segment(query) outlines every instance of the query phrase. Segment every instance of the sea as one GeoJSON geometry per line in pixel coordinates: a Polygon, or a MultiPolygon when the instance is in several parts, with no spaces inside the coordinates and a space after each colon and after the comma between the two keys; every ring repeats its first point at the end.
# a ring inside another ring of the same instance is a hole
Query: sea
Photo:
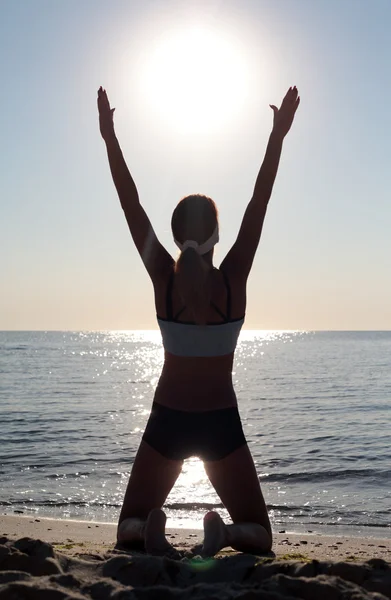
{"type": "MultiPolygon", "coordinates": [[[[323,533],[391,538],[391,331],[356,332],[270,331],[243,330],[237,347],[233,377],[244,429],[254,460],[274,531],[323,533]]],[[[46,332],[0,331],[0,511],[5,514],[116,523],[135,454],[146,424],[163,361],[161,339],[158,331],[50,331],[46,332]]],[[[169,527],[201,528],[203,514],[210,509],[217,510],[229,523],[229,517],[206,477],[202,462],[196,457],[187,461],[165,504],[169,527]]]]}

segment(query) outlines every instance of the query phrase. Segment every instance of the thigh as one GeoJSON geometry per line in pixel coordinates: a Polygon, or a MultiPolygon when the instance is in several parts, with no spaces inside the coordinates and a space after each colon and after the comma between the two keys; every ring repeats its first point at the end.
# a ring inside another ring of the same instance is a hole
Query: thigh
{"type": "Polygon", "coordinates": [[[234,523],[243,523],[248,522],[261,524],[270,534],[271,528],[267,510],[254,464],[249,448],[247,444],[242,446],[223,459],[216,461],[208,461],[204,463],[206,472],[212,484],[230,515],[234,523]]]}
{"type": "Polygon", "coordinates": [[[182,469],[183,460],[172,460],[165,457],[155,450],[145,441],[141,441],[132,469],[125,495],[120,517],[119,522],[127,518],[138,518],[145,519],[152,509],[162,507],[166,499],[182,469]]]}

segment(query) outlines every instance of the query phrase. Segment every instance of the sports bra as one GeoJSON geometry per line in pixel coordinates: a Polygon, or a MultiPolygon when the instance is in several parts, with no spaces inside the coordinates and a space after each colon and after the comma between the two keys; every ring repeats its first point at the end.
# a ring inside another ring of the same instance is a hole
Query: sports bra
{"type": "Polygon", "coordinates": [[[240,331],[244,322],[244,316],[238,319],[231,319],[231,291],[228,279],[225,273],[221,270],[227,290],[227,312],[225,316],[214,303],[210,304],[224,320],[220,323],[209,323],[205,325],[199,325],[192,322],[179,322],[178,317],[187,307],[183,307],[174,317],[172,305],[172,291],[174,280],[174,273],[171,274],[167,288],[166,301],[166,310],[167,318],[157,317],[158,324],[162,335],[163,346],[166,351],[176,356],[197,357],[207,357],[228,355],[233,353],[236,347],[240,331]]]}

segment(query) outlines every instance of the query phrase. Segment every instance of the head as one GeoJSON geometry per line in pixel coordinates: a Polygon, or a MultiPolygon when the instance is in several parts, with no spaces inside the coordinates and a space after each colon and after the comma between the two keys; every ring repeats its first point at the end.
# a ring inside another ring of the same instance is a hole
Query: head
{"type": "MultiPolygon", "coordinates": [[[[186,306],[191,312],[196,323],[205,323],[207,319],[207,312],[210,300],[210,274],[212,267],[213,248],[203,255],[199,254],[195,248],[189,247],[181,251],[175,266],[180,294],[186,306]]],[[[172,215],[171,225],[174,238],[180,245],[190,240],[197,242],[200,246],[210,239],[218,226],[218,214],[216,206],[213,200],[206,196],[197,194],[185,197],[179,202],[172,215]]]]}

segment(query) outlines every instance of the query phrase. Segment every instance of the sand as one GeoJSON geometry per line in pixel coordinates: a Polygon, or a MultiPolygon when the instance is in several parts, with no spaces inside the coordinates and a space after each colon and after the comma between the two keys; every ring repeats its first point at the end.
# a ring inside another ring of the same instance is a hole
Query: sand
{"type": "Polygon", "coordinates": [[[227,550],[218,554],[215,559],[200,559],[191,549],[202,541],[202,530],[171,530],[168,534],[169,539],[181,552],[182,559],[174,560],[164,557],[156,557],[115,547],[115,525],[109,524],[15,516],[0,516],[0,599],[58,600],[63,599],[130,600],[142,598],[181,599],[251,600],[257,598],[268,600],[290,599],[327,600],[391,599],[391,539],[322,536],[309,534],[276,534],[273,548],[275,556],[258,557],[227,550]]]}

